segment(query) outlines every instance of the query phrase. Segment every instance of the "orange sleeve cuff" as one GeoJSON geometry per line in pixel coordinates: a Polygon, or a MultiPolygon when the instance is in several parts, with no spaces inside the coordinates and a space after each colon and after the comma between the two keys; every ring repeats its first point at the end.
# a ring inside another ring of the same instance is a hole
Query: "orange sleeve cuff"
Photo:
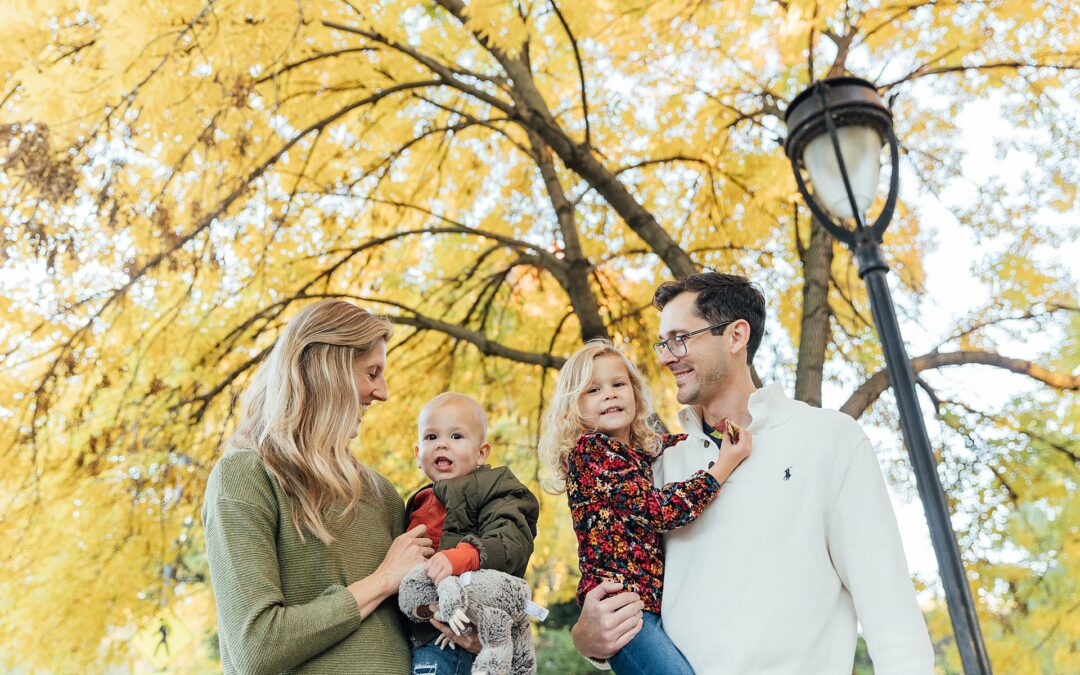
{"type": "Polygon", "coordinates": [[[456,576],[469,571],[474,571],[480,569],[480,562],[479,553],[476,547],[466,542],[462,542],[453,548],[442,552],[450,562],[452,566],[452,574],[456,576]]]}

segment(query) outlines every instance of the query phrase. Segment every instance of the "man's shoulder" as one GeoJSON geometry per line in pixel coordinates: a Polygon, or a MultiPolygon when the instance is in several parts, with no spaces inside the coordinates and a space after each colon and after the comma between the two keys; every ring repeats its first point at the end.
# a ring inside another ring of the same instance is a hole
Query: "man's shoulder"
{"type": "Polygon", "coordinates": [[[865,435],[859,423],[853,418],[847,414],[833,409],[815,407],[800,401],[791,401],[795,408],[793,413],[784,425],[800,428],[818,430],[835,434],[855,440],[861,440],[865,435]]]}

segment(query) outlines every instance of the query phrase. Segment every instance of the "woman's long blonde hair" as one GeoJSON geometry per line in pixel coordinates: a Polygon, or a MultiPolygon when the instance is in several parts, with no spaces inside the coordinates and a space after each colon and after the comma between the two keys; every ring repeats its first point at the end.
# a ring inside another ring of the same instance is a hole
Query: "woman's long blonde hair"
{"type": "Polygon", "coordinates": [[[342,300],[325,300],[306,306],[288,323],[242,397],[244,418],[228,443],[229,447],[254,448],[293,502],[293,522],[303,541],[305,529],[325,544],[335,541],[324,520],[336,501],[345,504],[341,516],[347,520],[372,482],[369,470],[352,455],[347,446],[363,413],[358,385],[357,361],[392,336],[390,321],[342,300]]]}
{"type": "Polygon", "coordinates": [[[580,436],[593,430],[586,425],[580,407],[580,399],[592,380],[595,359],[612,354],[621,358],[627,370],[635,398],[636,408],[630,431],[630,443],[654,457],[660,451],[660,437],[648,422],[653,413],[651,398],[643,377],[631,361],[607,339],[596,339],[588,342],[570,357],[561,369],[553,398],[545,415],[538,449],[541,465],[545,467],[549,475],[540,483],[548,493],[559,494],[565,491],[569,456],[580,436]]]}

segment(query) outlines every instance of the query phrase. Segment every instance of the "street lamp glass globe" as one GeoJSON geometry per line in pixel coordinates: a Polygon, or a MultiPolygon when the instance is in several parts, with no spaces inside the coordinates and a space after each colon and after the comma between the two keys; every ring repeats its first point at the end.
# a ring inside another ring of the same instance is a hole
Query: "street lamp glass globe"
{"type": "MultiPolygon", "coordinates": [[[[864,126],[845,126],[837,129],[838,141],[857,206],[863,215],[870,206],[877,192],[881,165],[880,157],[883,140],[875,129],[864,126]]],[[[831,139],[828,133],[822,133],[808,143],[803,154],[803,161],[818,201],[832,216],[844,219],[854,217],[845,188],[831,139]]]]}

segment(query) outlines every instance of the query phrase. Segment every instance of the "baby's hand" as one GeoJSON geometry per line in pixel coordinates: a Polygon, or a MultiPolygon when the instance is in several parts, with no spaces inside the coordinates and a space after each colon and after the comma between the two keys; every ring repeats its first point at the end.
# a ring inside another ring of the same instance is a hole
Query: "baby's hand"
{"type": "Polygon", "coordinates": [[[451,563],[445,554],[438,552],[428,559],[424,565],[424,570],[427,575],[436,585],[447,577],[452,575],[452,567],[451,563]]]}

